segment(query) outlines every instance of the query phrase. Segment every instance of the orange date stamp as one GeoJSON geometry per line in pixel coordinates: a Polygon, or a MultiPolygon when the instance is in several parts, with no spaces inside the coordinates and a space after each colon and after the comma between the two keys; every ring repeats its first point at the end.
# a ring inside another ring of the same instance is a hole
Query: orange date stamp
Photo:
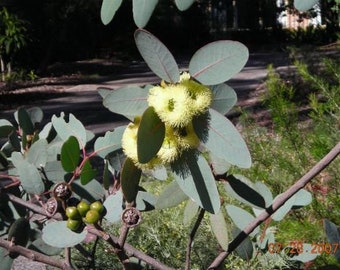
{"type": "Polygon", "coordinates": [[[319,254],[319,255],[324,253],[329,254],[334,254],[338,251],[340,243],[329,243],[321,242],[319,243],[313,242],[310,244],[305,244],[301,241],[289,241],[289,243],[285,245],[283,243],[277,242],[269,243],[268,246],[268,252],[271,254],[284,252],[288,255],[297,255],[302,253],[319,254]]]}

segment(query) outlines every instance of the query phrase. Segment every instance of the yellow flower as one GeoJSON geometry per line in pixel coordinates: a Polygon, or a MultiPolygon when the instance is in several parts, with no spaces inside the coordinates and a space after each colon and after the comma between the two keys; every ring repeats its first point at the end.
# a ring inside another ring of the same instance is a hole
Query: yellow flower
{"type": "Polygon", "coordinates": [[[137,137],[138,127],[139,125],[134,123],[130,123],[126,128],[122,136],[122,147],[125,154],[127,156],[136,163],[138,161],[137,148],[137,137]]]}
{"type": "Polygon", "coordinates": [[[198,115],[206,111],[208,107],[209,107],[212,101],[212,94],[211,90],[207,87],[196,82],[192,80],[183,80],[180,84],[186,87],[191,99],[191,108],[193,112],[193,115],[198,115]]]}
{"type": "Polygon", "coordinates": [[[187,90],[186,87],[180,84],[174,85],[168,85],[164,88],[160,86],[156,86],[150,89],[149,93],[148,102],[149,106],[154,106],[155,111],[163,122],[168,125],[174,127],[182,127],[187,125],[191,120],[193,116],[192,110],[190,105],[191,99],[187,90]]]}
{"type": "Polygon", "coordinates": [[[135,118],[134,122],[129,124],[125,130],[122,137],[122,148],[125,155],[131,159],[138,168],[143,169],[151,169],[160,164],[160,160],[156,158],[154,158],[149,162],[145,164],[143,164],[139,163],[138,159],[137,146],[137,136],[140,119],[139,117],[135,118]]]}
{"type": "Polygon", "coordinates": [[[187,126],[177,131],[178,135],[178,143],[182,149],[190,149],[197,148],[199,145],[200,141],[195,131],[192,123],[191,123],[187,126]]]}
{"type": "Polygon", "coordinates": [[[161,160],[163,164],[166,163],[170,163],[176,160],[180,154],[181,152],[179,147],[178,140],[177,136],[172,128],[168,126],[167,128],[166,126],[166,132],[164,140],[162,145],[158,153],[157,152],[157,157],[161,160]]]}

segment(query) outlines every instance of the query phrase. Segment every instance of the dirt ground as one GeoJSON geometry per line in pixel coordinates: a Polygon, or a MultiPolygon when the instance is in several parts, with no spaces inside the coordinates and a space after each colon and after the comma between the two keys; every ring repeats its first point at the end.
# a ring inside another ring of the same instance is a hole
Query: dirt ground
{"type": "MultiPolygon", "coordinates": [[[[160,83],[158,79],[143,62],[128,62],[94,59],[96,60],[83,61],[68,63],[57,63],[49,68],[49,76],[43,77],[31,82],[24,82],[13,85],[0,87],[0,119],[14,120],[13,113],[20,106],[28,107],[38,106],[44,111],[46,122],[50,119],[53,114],[59,114],[61,111],[74,114],[90,130],[97,134],[101,134],[126,121],[123,117],[114,114],[103,107],[101,98],[97,92],[97,87],[107,87],[115,89],[127,85],[135,84],[140,85],[160,83]]],[[[226,83],[234,88],[238,96],[238,106],[251,111],[260,123],[265,123],[267,116],[261,109],[259,98],[264,90],[264,81],[266,77],[268,64],[272,64],[279,71],[290,69],[289,59],[285,53],[252,53],[244,69],[226,83]]],[[[188,65],[188,60],[182,59],[179,64],[181,70],[185,70],[188,65]]],[[[229,117],[237,117],[238,112],[234,110],[230,113],[229,117]]]]}

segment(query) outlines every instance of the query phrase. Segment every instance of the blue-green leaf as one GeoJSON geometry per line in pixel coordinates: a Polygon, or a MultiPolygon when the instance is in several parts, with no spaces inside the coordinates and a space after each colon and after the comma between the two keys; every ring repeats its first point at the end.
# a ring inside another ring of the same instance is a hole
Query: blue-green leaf
{"type": "Polygon", "coordinates": [[[191,174],[184,174],[181,172],[175,172],[175,178],[183,192],[196,202],[200,207],[213,214],[218,212],[220,208],[220,197],[217,188],[216,184],[215,179],[212,173],[209,165],[205,159],[200,155],[196,161],[193,155],[188,154],[186,158],[187,164],[191,174]]]}
{"type": "MultiPolygon", "coordinates": [[[[288,260],[299,261],[305,263],[312,261],[318,256],[321,254],[316,253],[312,253],[313,245],[307,243],[303,243],[301,251],[295,253],[295,255],[291,257],[290,256],[286,256],[286,257],[288,260]]],[[[282,255],[287,253],[287,249],[284,249],[281,253],[282,255]]],[[[292,248],[294,248],[293,246],[292,248]]]]}
{"type": "Polygon", "coordinates": [[[79,198],[84,199],[90,202],[96,201],[102,199],[105,193],[103,188],[101,184],[97,181],[96,180],[92,181],[85,185],[81,185],[80,180],[76,180],[72,182],[71,187],[74,193],[72,194],[75,194],[79,196],[79,198]]]}
{"type": "Polygon", "coordinates": [[[121,186],[124,197],[128,203],[134,202],[136,198],[138,192],[140,177],[141,179],[141,169],[137,168],[133,161],[129,158],[127,158],[124,163],[121,174],[121,186]]]}
{"type": "Polygon", "coordinates": [[[4,119],[0,119],[0,137],[7,137],[14,129],[13,125],[8,121],[4,119]]]}
{"type": "Polygon", "coordinates": [[[43,119],[44,114],[41,108],[37,107],[33,107],[28,109],[27,108],[27,112],[33,124],[33,125],[37,123],[40,123],[43,119]]]}
{"type": "Polygon", "coordinates": [[[32,164],[39,168],[40,167],[44,167],[47,161],[47,149],[48,145],[46,140],[44,139],[39,139],[38,141],[34,142],[27,152],[26,157],[27,161],[32,164]]]}
{"type": "Polygon", "coordinates": [[[137,147],[138,161],[141,163],[148,163],[151,159],[155,157],[161,147],[164,140],[165,134],[165,124],[161,120],[155,111],[153,107],[149,107],[143,114],[138,128],[137,137],[137,147]]]}
{"type": "Polygon", "coordinates": [[[238,131],[235,127],[229,120],[219,113],[212,109],[209,109],[211,118],[210,123],[208,126],[208,139],[205,143],[205,145],[210,152],[214,155],[225,160],[229,163],[237,166],[243,168],[249,168],[251,165],[251,157],[248,149],[246,144],[238,131]]]}
{"type": "MultiPolygon", "coordinates": [[[[243,260],[248,261],[252,258],[254,250],[252,243],[252,242],[250,239],[250,237],[246,237],[240,245],[239,244],[235,250],[235,251],[239,257],[240,256],[243,260]]],[[[232,230],[232,236],[235,238],[241,231],[236,227],[235,226],[232,230]]]]}
{"type": "Polygon", "coordinates": [[[224,185],[225,189],[229,195],[233,196],[235,198],[241,202],[245,203],[253,207],[258,207],[263,209],[267,206],[266,205],[264,198],[259,193],[254,186],[254,185],[250,180],[245,177],[241,175],[229,175],[227,179],[227,181],[224,185]]]}
{"type": "Polygon", "coordinates": [[[301,189],[298,193],[298,195],[295,195],[295,197],[294,204],[292,208],[294,209],[303,207],[304,206],[309,205],[312,201],[313,200],[312,196],[310,192],[304,189],[301,189]]]}
{"type": "Polygon", "coordinates": [[[24,159],[23,158],[21,154],[17,152],[13,152],[11,158],[14,165],[17,168],[20,181],[23,188],[27,193],[32,194],[40,194],[44,192],[45,187],[39,172],[35,166],[24,159]]]}
{"type": "MultiPolygon", "coordinates": [[[[249,223],[250,223],[256,218],[248,212],[239,207],[232,205],[227,205],[226,208],[228,214],[234,223],[241,231],[245,229],[249,223]]],[[[256,227],[250,235],[252,237],[253,237],[260,232],[259,227],[256,227]]]]}
{"type": "Polygon", "coordinates": [[[271,192],[267,186],[264,183],[260,182],[256,182],[254,185],[254,187],[261,196],[265,199],[266,207],[268,207],[272,204],[273,200],[273,196],[271,192]]]}
{"type": "Polygon", "coordinates": [[[8,255],[8,250],[4,248],[0,247],[0,251],[1,265],[1,269],[4,270],[9,270],[13,269],[12,266],[14,259],[9,256],[8,255]]]}
{"type": "Polygon", "coordinates": [[[222,83],[228,80],[240,71],[247,62],[249,55],[248,49],[243,44],[236,41],[223,40],[210,43],[198,50],[193,56],[189,64],[189,74],[203,84],[208,85],[214,85],[222,83]]]}
{"type": "Polygon", "coordinates": [[[67,122],[65,121],[63,112],[59,118],[55,115],[52,116],[52,122],[53,126],[58,134],[59,137],[64,141],[68,140],[69,137],[72,136],[76,137],[79,143],[81,148],[85,147],[87,140],[87,134],[85,128],[81,122],[72,114],[69,114],[69,121],[67,122]]]}
{"type": "Polygon", "coordinates": [[[209,215],[211,227],[214,234],[218,242],[223,249],[223,250],[227,250],[229,244],[229,240],[228,235],[229,234],[228,227],[223,214],[220,210],[217,214],[211,214],[209,215]]]}
{"type": "Polygon", "coordinates": [[[173,56],[164,44],[152,34],[142,29],[138,29],[135,33],[135,39],[136,45],[140,53],[147,64],[152,71],[158,76],[162,79],[168,82],[178,82],[180,74],[177,64],[173,56]]]}
{"type": "Polygon", "coordinates": [[[64,170],[62,166],[60,161],[49,161],[51,162],[47,162],[44,168],[44,172],[47,177],[47,179],[55,183],[63,182],[64,180],[65,171],[64,170]]]}
{"type": "Polygon", "coordinates": [[[155,195],[151,193],[144,190],[139,190],[136,197],[136,206],[138,210],[143,211],[150,211],[155,209],[156,200],[157,200],[155,195]]]}
{"type": "Polygon", "coordinates": [[[17,112],[18,116],[18,123],[20,127],[21,127],[25,134],[33,134],[34,132],[34,126],[30,117],[27,111],[23,108],[19,108],[17,112]]]}
{"type": "Polygon", "coordinates": [[[225,84],[217,84],[219,85],[212,86],[211,89],[213,93],[213,100],[211,106],[211,108],[215,110],[224,115],[229,112],[231,108],[235,105],[237,101],[237,97],[236,93],[233,88],[225,84]]]}
{"type": "Polygon", "coordinates": [[[64,143],[61,149],[61,163],[63,167],[63,169],[67,172],[72,172],[78,167],[80,159],[79,144],[77,138],[73,136],[70,136],[64,143]]]}
{"type": "Polygon", "coordinates": [[[122,207],[123,201],[123,195],[121,189],[114,194],[111,195],[107,197],[103,204],[104,205],[106,209],[106,213],[105,218],[106,219],[110,222],[113,223],[120,221],[121,214],[123,209],[122,207]]]}
{"type": "Polygon", "coordinates": [[[158,180],[162,180],[163,181],[167,179],[168,177],[168,173],[165,167],[163,166],[158,166],[149,172],[151,176],[158,180]]]}
{"type": "Polygon", "coordinates": [[[318,0],[294,0],[294,7],[301,12],[304,12],[310,9],[316,4],[318,3],[318,0]]]}
{"type": "Polygon", "coordinates": [[[155,205],[156,209],[161,209],[173,207],[188,199],[188,197],[181,189],[176,181],[172,181],[171,183],[167,185],[158,197],[155,205]]]}
{"type": "Polygon", "coordinates": [[[212,153],[210,151],[209,156],[209,162],[215,175],[220,175],[224,174],[230,169],[231,165],[231,164],[224,159],[216,156],[212,153]]]}
{"type": "Polygon", "coordinates": [[[101,12],[100,14],[102,22],[105,25],[109,24],[113,18],[117,10],[118,10],[122,3],[122,0],[103,0],[101,8],[101,12]]]}
{"type": "Polygon", "coordinates": [[[49,256],[60,255],[63,250],[64,249],[60,248],[53,247],[45,243],[42,239],[43,238],[39,238],[35,240],[29,245],[29,249],[37,251],[49,256]]]}
{"type": "Polygon", "coordinates": [[[64,221],[58,221],[54,222],[49,223],[43,228],[42,233],[42,238],[45,243],[54,247],[63,248],[68,247],[72,247],[80,243],[85,240],[87,233],[86,229],[81,232],[82,233],[78,233],[74,232],[67,228],[66,223],[68,222],[64,221]]]}
{"type": "Polygon", "coordinates": [[[192,200],[188,200],[185,207],[183,215],[183,224],[185,225],[189,225],[189,224],[193,219],[197,213],[199,209],[199,206],[192,200]]]}
{"type": "Polygon", "coordinates": [[[131,120],[133,120],[135,116],[142,115],[145,110],[147,109],[148,105],[147,100],[148,92],[148,88],[143,88],[136,86],[125,86],[127,87],[120,88],[116,90],[113,90],[108,93],[108,90],[102,88],[98,89],[99,94],[103,97],[103,105],[108,109],[113,112],[124,116],[131,120]]]}
{"type": "Polygon", "coordinates": [[[195,1],[196,0],[175,0],[175,3],[177,7],[180,11],[184,11],[188,9],[195,1]]]}
{"type": "Polygon", "coordinates": [[[158,2],[158,0],[133,0],[133,14],[134,20],[136,24],[139,28],[143,28],[148,22],[158,2]]]}
{"type": "Polygon", "coordinates": [[[97,174],[97,170],[92,168],[91,164],[90,163],[89,159],[87,159],[82,168],[80,176],[80,180],[82,185],[86,185],[87,184],[92,180],[94,179],[94,178],[97,174]]]}
{"type": "Polygon", "coordinates": [[[101,157],[104,158],[109,154],[121,148],[121,142],[122,136],[125,130],[126,126],[122,126],[117,128],[113,131],[107,131],[104,136],[105,137],[100,137],[95,141],[94,148],[95,152],[101,157]]]}
{"type": "Polygon", "coordinates": [[[338,262],[340,262],[340,249],[335,249],[334,246],[338,244],[340,245],[340,234],[338,226],[332,222],[326,219],[324,219],[323,222],[323,226],[327,237],[328,243],[332,244],[333,247],[333,251],[334,255],[338,262]]]}
{"type": "MultiPolygon", "coordinates": [[[[307,191],[302,189],[303,190],[300,190],[289,199],[272,215],[272,219],[276,221],[278,221],[282,220],[287,213],[291,210],[293,206],[304,206],[309,204],[312,200],[311,194],[307,191]]],[[[273,200],[275,201],[282,194],[280,194],[273,200]]]]}

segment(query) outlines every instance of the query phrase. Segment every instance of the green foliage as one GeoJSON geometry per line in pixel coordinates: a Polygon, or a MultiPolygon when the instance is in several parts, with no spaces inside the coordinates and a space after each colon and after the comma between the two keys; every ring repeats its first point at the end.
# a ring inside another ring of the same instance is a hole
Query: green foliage
{"type": "Polygon", "coordinates": [[[12,71],[11,63],[15,54],[26,45],[28,40],[26,32],[27,32],[26,25],[27,23],[16,16],[16,15],[9,13],[7,9],[4,6],[0,12],[0,54],[1,74],[2,72],[1,80],[4,81],[5,79],[5,64],[7,67],[7,76],[10,78],[12,71]],[[7,64],[4,59],[6,57],[8,60],[7,64]]]}
{"type": "Polygon", "coordinates": [[[158,116],[155,111],[153,107],[148,107],[150,108],[146,109],[142,116],[138,130],[137,137],[137,149],[138,161],[143,164],[143,163],[147,163],[157,154],[161,147],[163,143],[165,136],[165,125],[158,116]]]}
{"type": "MultiPolygon", "coordinates": [[[[268,226],[282,220],[295,210],[311,204],[312,196],[310,192],[302,189],[296,192],[262,225],[259,221],[251,233],[242,232],[265,211],[270,211],[283,194],[280,185],[274,193],[263,183],[258,181],[254,183],[246,177],[233,173],[241,169],[250,168],[252,161],[246,142],[231,121],[224,116],[237,102],[235,91],[224,83],[243,68],[249,56],[248,49],[239,42],[227,41],[218,41],[205,45],[194,54],[189,63],[188,72],[181,73],[173,56],[164,44],[147,30],[138,29],[134,35],[137,48],[151,70],[160,77],[160,85],[130,86],[114,90],[99,89],[105,107],[134,121],[125,126],[107,132],[104,136],[95,138],[74,115],[53,115],[51,121],[41,130],[37,129],[43,117],[41,110],[21,108],[15,113],[18,129],[6,120],[0,120],[0,134],[9,140],[1,149],[1,165],[6,169],[4,189],[13,195],[20,204],[46,218],[40,219],[31,216],[38,224],[33,241],[39,241],[56,248],[50,253],[58,253],[60,248],[77,247],[84,255],[95,254],[98,241],[104,239],[123,265],[130,255],[136,256],[150,264],[158,264],[161,259],[177,268],[182,268],[184,259],[193,268],[207,268],[209,261],[213,259],[215,249],[234,250],[249,265],[262,266],[269,261],[274,261],[276,266],[305,263],[316,258],[317,254],[311,254],[311,245],[301,240],[298,247],[293,243],[274,251],[271,246],[276,244],[275,228],[268,226]],[[96,155],[104,165],[103,182],[95,180],[98,175],[92,161],[96,155]],[[113,224],[121,219],[123,224],[117,240],[106,233],[113,224]],[[228,243],[230,235],[236,238],[246,236],[243,242],[237,243],[232,246],[228,243]],[[78,209],[79,201],[92,204],[84,213],[78,209]],[[84,243],[93,239],[93,253],[86,252],[84,243]],[[143,253],[133,251],[129,245],[125,245],[125,240],[130,241],[143,253]],[[142,213],[147,222],[130,230],[130,225],[139,225],[142,213]],[[183,231],[191,231],[188,240],[184,239],[183,231]],[[178,208],[185,223],[178,222],[178,208]],[[291,250],[299,250],[291,256],[286,252],[291,250]],[[88,144],[94,138],[94,150],[88,144]],[[17,192],[9,192],[13,186],[17,188],[17,192]],[[216,241],[207,241],[214,234],[216,241]],[[153,193],[146,191],[153,185],[153,193]],[[45,206],[39,208],[38,202],[45,206]],[[209,217],[203,215],[208,211],[209,217]]],[[[282,157],[280,161],[285,161],[288,168],[298,159],[294,174],[289,180],[294,179],[311,159],[298,151],[306,142],[299,136],[298,114],[294,89],[283,83],[272,70],[267,83],[268,91],[265,102],[271,110],[276,130],[286,145],[293,142],[293,147],[284,150],[295,150],[293,158],[282,157]]],[[[12,196],[1,198],[1,225],[4,237],[13,238],[12,230],[6,231],[10,221],[27,214],[13,207],[12,196]]],[[[133,1],[133,11],[136,24],[142,28],[147,23],[158,1],[133,1]]],[[[123,1],[109,1],[103,0],[101,17],[105,25],[109,23],[123,1]]],[[[332,223],[326,222],[325,228],[328,237],[337,241],[338,237],[332,223]]],[[[335,103],[317,115],[332,115],[338,121],[335,103]]],[[[185,10],[193,1],[175,2],[177,8],[185,10]]],[[[272,165],[273,159],[271,155],[266,161],[272,165]]],[[[261,153],[267,156],[273,149],[261,153]]],[[[305,78],[314,79],[305,72],[305,78]]],[[[326,96],[336,100],[336,95],[326,96]]]]}
{"type": "MultiPolygon", "coordinates": [[[[321,61],[314,59],[318,64],[317,68],[297,62],[297,72],[292,83],[287,84],[285,78],[280,78],[278,74],[270,70],[267,82],[267,98],[265,103],[270,109],[274,130],[263,128],[249,124],[244,133],[251,151],[258,158],[247,173],[248,178],[258,179],[269,185],[275,193],[279,193],[292,183],[294,179],[299,178],[302,171],[312,163],[322,158],[339,140],[338,126],[339,112],[336,100],[339,94],[338,78],[339,70],[336,61],[326,60],[321,61]],[[300,105],[309,106],[308,114],[299,111],[300,105]],[[300,93],[307,89],[311,95],[300,93]],[[271,152],[271,157],[265,156],[264,152],[271,152]],[[271,159],[275,155],[275,164],[271,159]]],[[[338,202],[339,191],[336,182],[339,172],[339,165],[336,160],[334,165],[330,166],[321,176],[316,178],[308,188],[310,192],[302,191],[288,201],[271,217],[281,221],[277,225],[276,241],[285,245],[294,239],[311,243],[317,243],[330,242],[322,232],[321,220],[325,218],[334,220],[337,224],[339,220],[339,212],[335,206],[338,202]],[[286,207],[296,209],[293,215],[290,212],[286,207]],[[299,204],[309,206],[300,209],[299,204]]],[[[314,260],[317,267],[336,263],[331,254],[321,254],[314,260]]],[[[299,256],[293,259],[309,260],[299,256]]]]}

